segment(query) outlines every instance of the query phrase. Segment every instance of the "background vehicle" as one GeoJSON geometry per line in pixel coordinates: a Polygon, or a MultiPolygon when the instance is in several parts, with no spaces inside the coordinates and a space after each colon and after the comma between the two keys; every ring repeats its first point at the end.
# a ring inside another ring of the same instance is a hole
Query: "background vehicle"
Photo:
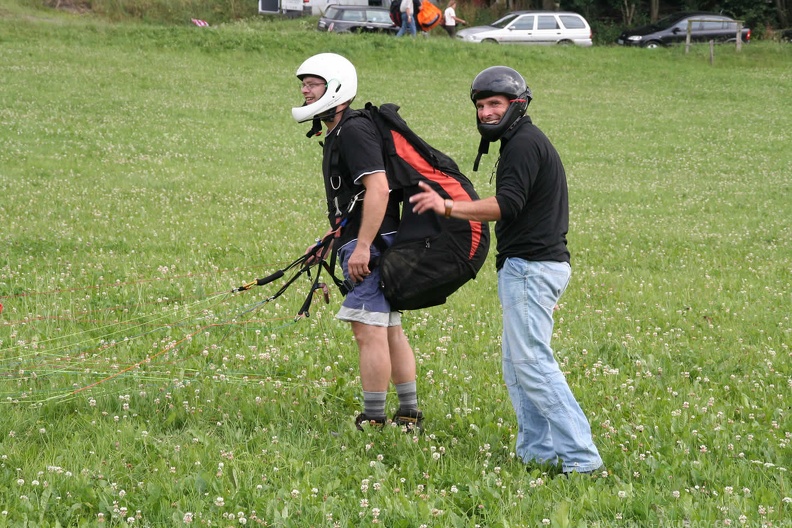
{"type": "Polygon", "coordinates": [[[321,16],[331,5],[366,6],[389,7],[391,1],[387,0],[303,0],[304,10],[306,15],[317,15],[321,16]]]}
{"type": "Polygon", "coordinates": [[[467,42],[479,42],[529,44],[574,44],[585,47],[592,46],[592,33],[588,23],[580,14],[569,12],[530,11],[517,11],[510,13],[488,26],[480,26],[463,29],[457,32],[457,38],[467,42]]]}
{"type": "MultiPolygon", "coordinates": [[[[691,40],[699,42],[713,40],[717,42],[735,42],[736,38],[738,22],[729,17],[713,13],[699,12],[681,12],[664,18],[650,25],[624,30],[616,40],[617,44],[629,46],[638,46],[650,48],[685,42],[687,33],[688,21],[693,20],[691,31],[691,40]]],[[[748,43],[752,34],[750,28],[742,28],[742,41],[748,43]]]]}
{"type": "Polygon", "coordinates": [[[354,5],[332,5],[327,7],[326,11],[317,24],[317,30],[341,33],[346,32],[378,32],[397,33],[399,28],[392,23],[390,16],[389,9],[381,7],[375,7],[354,5]]]}

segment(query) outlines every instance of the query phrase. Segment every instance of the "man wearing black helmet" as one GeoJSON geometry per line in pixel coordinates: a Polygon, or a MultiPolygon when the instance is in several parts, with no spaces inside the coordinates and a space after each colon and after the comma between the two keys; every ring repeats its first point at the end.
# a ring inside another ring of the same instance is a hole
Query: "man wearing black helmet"
{"type": "Polygon", "coordinates": [[[503,314],[503,374],[517,418],[518,428],[516,452],[525,462],[560,464],[564,473],[600,473],[604,471],[602,460],[593,441],[589,423],[569,387],[550,346],[553,329],[553,312],[570,279],[571,271],[566,236],[568,229],[568,198],[565,171],[559,155],[549,140],[532,122],[526,111],[532,95],[522,76],[510,67],[496,66],[483,70],[472,82],[471,98],[476,108],[478,129],[482,137],[474,167],[476,171],[482,154],[488,153],[489,143],[500,140],[500,157],[497,167],[495,196],[475,201],[462,202],[443,199],[427,186],[410,200],[416,213],[430,211],[456,218],[483,221],[496,221],[498,288],[503,314]]]}

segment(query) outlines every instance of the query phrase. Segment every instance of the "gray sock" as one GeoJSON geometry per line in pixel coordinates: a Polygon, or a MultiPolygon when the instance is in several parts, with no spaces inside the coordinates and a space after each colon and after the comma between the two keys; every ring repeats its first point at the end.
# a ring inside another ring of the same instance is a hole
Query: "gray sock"
{"type": "Polygon", "coordinates": [[[385,416],[385,409],[387,392],[373,392],[363,391],[364,401],[364,414],[369,418],[379,418],[385,416]]]}
{"type": "Polygon", "coordinates": [[[399,409],[402,411],[408,411],[417,410],[418,406],[417,393],[417,387],[416,380],[395,385],[399,401],[399,409]]]}

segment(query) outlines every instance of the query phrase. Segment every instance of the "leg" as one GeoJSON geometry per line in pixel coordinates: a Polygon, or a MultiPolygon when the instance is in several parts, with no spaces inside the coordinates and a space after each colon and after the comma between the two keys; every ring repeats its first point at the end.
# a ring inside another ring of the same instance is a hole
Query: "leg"
{"type": "MultiPolygon", "coordinates": [[[[388,327],[392,378],[399,400],[399,407],[392,421],[403,428],[408,432],[423,432],[423,415],[418,406],[416,379],[416,365],[414,353],[400,325],[388,327]]],[[[400,314],[395,312],[394,316],[398,316],[400,322],[400,314]]]]}
{"type": "MultiPolygon", "coordinates": [[[[401,313],[391,312],[390,307],[379,285],[380,281],[379,268],[375,267],[367,278],[355,286],[345,299],[337,317],[342,320],[350,322],[358,346],[361,382],[364,393],[364,414],[358,417],[379,419],[384,416],[385,397],[391,378],[397,387],[400,403],[408,413],[417,414],[417,396],[415,386],[416,372],[415,357],[401,326],[401,313]]],[[[339,249],[338,257],[341,261],[344,274],[348,279],[348,258],[354,249],[355,241],[339,249]]],[[[379,256],[379,250],[375,246],[372,250],[372,257],[379,256]]],[[[385,237],[386,243],[390,243],[392,237],[385,237]]]]}
{"type": "Polygon", "coordinates": [[[408,29],[408,24],[406,14],[402,13],[402,21],[401,26],[399,30],[396,35],[396,37],[400,37],[403,36],[408,29]]]}
{"type": "Polygon", "coordinates": [[[416,380],[416,364],[413,351],[405,335],[401,326],[392,326],[387,329],[388,348],[390,357],[391,373],[391,377],[394,384],[399,384],[416,380]]]}
{"type": "Polygon", "coordinates": [[[499,294],[503,312],[502,359],[503,375],[517,419],[518,431],[516,446],[516,453],[525,462],[533,461],[553,464],[557,464],[557,455],[554,449],[549,422],[535,405],[522,385],[518,368],[521,358],[521,351],[524,347],[522,340],[525,325],[513,314],[524,310],[524,278],[522,274],[511,269],[511,260],[507,262],[498,274],[499,282],[499,294]]]}
{"type": "Polygon", "coordinates": [[[553,328],[553,309],[569,281],[569,266],[563,263],[532,262],[509,258],[499,274],[499,289],[504,315],[504,373],[515,410],[518,414],[518,454],[526,460],[534,458],[541,461],[554,461],[555,456],[561,459],[564,471],[590,471],[601,467],[602,461],[592,439],[589,423],[571,391],[554,357],[550,344],[553,328]]]}
{"type": "Polygon", "coordinates": [[[382,392],[387,391],[391,375],[391,360],[388,342],[388,328],[370,325],[353,321],[351,325],[359,350],[359,360],[361,381],[363,390],[369,392],[382,392]]]}

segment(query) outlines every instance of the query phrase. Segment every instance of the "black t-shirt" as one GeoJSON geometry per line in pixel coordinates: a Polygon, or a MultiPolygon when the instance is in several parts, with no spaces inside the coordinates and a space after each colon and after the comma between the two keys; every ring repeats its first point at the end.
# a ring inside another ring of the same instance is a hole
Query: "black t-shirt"
{"type": "Polygon", "coordinates": [[[497,240],[496,268],[501,269],[506,258],[516,257],[531,261],[547,261],[570,262],[566,237],[568,230],[568,195],[565,171],[559,155],[547,137],[533,124],[528,116],[524,116],[513,129],[506,133],[501,140],[500,157],[496,175],[496,198],[500,208],[501,218],[495,225],[497,240]]]}
{"type": "MultiPolygon", "coordinates": [[[[381,141],[374,124],[366,115],[347,108],[340,123],[327,135],[323,150],[323,169],[328,207],[328,215],[331,226],[335,227],[339,218],[345,215],[350,201],[365,189],[361,180],[366,175],[378,172],[385,172],[381,141]]],[[[363,202],[358,200],[349,218],[347,225],[343,228],[336,248],[356,238],[359,230],[363,206],[363,202]]],[[[399,224],[399,202],[392,193],[390,197],[388,207],[379,231],[381,235],[395,232],[399,224]]]]}

